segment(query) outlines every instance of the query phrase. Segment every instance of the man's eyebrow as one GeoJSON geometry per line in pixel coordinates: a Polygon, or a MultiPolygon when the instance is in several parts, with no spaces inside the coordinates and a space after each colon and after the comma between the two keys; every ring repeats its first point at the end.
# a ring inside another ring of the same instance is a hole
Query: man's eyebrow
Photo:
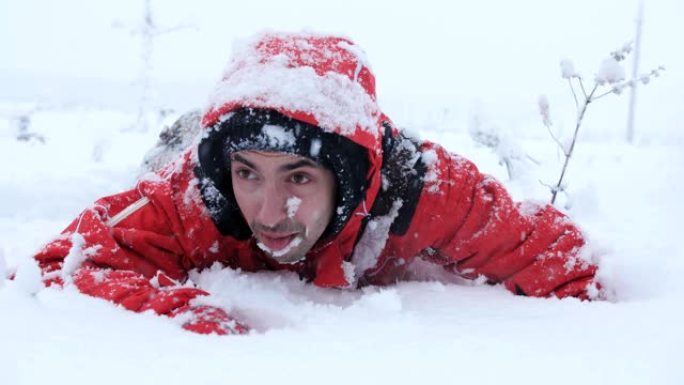
{"type": "Polygon", "coordinates": [[[232,156],[232,160],[240,162],[251,168],[255,170],[257,170],[256,166],[251,162],[246,159],[240,155],[238,154],[233,154],[232,156]]]}
{"type": "Polygon", "coordinates": [[[280,170],[283,171],[289,171],[297,169],[301,167],[307,167],[318,168],[321,166],[320,165],[309,159],[302,159],[297,161],[280,166],[280,170]]]}

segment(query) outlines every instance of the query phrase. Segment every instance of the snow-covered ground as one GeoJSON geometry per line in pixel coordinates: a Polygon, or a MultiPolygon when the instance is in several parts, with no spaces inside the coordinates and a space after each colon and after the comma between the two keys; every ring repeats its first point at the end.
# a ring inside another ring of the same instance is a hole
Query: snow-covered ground
{"type": "MultiPolygon", "coordinates": [[[[681,348],[684,344],[684,256],[679,219],[684,217],[684,118],[683,55],[672,46],[684,33],[675,18],[682,14],[678,1],[646,1],[642,62],[644,71],[663,63],[669,70],[639,92],[636,142],[628,145],[623,139],[628,95],[605,97],[590,106],[568,174],[568,194],[558,202],[584,230],[601,259],[601,277],[614,294],[613,301],[587,302],[516,297],[503,289],[441,277],[440,281],[404,283],[391,287],[349,291],[317,289],[286,273],[247,274],[217,269],[193,276],[194,281],[215,296],[213,300],[256,329],[249,336],[200,336],[182,330],[174,321],[150,314],[134,314],[106,302],[81,295],[73,289],[41,289],[30,256],[94,199],[132,186],[145,152],[154,144],[160,126],[143,133],[134,130],[139,89],[129,84],[139,65],[136,36],[116,26],[139,17],[139,5],[131,0],[92,6],[90,2],[71,0],[59,2],[3,1],[0,11],[4,57],[0,65],[0,271],[18,272],[14,281],[0,279],[0,384],[106,384],[141,383],[188,384],[335,383],[684,384],[681,348]],[[16,117],[31,111],[30,131],[45,140],[16,141],[16,117]]],[[[448,6],[432,1],[385,6],[349,1],[327,8],[317,2],[258,3],[216,10],[214,4],[201,0],[187,6],[154,2],[160,22],[193,24],[193,28],[160,35],[154,58],[155,101],[177,112],[202,105],[228,54],[231,41],[266,27],[344,32],[365,47],[377,76],[380,101],[395,122],[472,159],[483,170],[504,181],[516,199],[549,200],[548,184],[555,182],[563,162],[536,109],[538,94],[548,94],[555,126],[569,137],[574,124],[572,100],[557,63],[568,56],[590,80],[605,54],[632,37],[637,2],[579,0],[570,8],[542,1],[495,2],[448,6]],[[522,163],[516,179],[511,181],[491,150],[477,145],[468,134],[476,122],[511,138],[507,143],[535,160],[522,163]],[[186,53],[179,59],[173,47],[186,53]]]]}

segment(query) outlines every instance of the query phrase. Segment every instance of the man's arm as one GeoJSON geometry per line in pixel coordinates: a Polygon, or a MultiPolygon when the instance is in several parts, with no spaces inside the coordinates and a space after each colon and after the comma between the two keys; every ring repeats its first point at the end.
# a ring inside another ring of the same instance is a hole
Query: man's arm
{"type": "Polygon", "coordinates": [[[154,310],[157,314],[182,318],[184,328],[198,333],[237,334],[246,332],[247,328],[231,319],[223,309],[207,306],[193,306],[192,299],[209,294],[204,291],[193,287],[182,287],[179,282],[185,281],[188,261],[184,257],[184,251],[169,223],[168,202],[160,202],[141,194],[137,189],[98,200],[94,206],[83,211],[63,232],[61,236],[44,246],[35,257],[41,268],[46,285],[72,283],[83,293],[108,300],[136,312],[154,310]]]}
{"type": "Polygon", "coordinates": [[[571,296],[587,299],[596,298],[600,290],[595,278],[597,266],[591,259],[580,230],[564,215],[549,205],[513,202],[503,186],[493,178],[480,173],[473,163],[459,156],[451,154],[439,146],[426,142],[422,148],[424,162],[427,166],[424,186],[417,213],[429,213],[424,229],[432,238],[432,247],[436,251],[429,259],[468,277],[484,276],[491,282],[502,282],[506,288],[517,294],[543,297],[550,296],[564,297],[571,296]]]}

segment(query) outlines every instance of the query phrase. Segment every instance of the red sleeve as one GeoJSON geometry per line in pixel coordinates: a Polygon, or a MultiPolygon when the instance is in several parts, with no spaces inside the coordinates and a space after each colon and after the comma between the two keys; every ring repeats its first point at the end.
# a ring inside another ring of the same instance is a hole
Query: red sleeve
{"type": "Polygon", "coordinates": [[[480,173],[472,162],[447,152],[439,146],[427,144],[424,149],[428,166],[420,210],[427,210],[434,213],[426,224],[433,235],[432,245],[436,253],[430,258],[467,277],[485,276],[490,282],[497,283],[502,282],[507,289],[517,294],[543,297],[550,296],[564,297],[571,296],[587,299],[594,298],[599,294],[595,278],[597,267],[586,254],[585,241],[579,229],[564,215],[549,205],[537,205],[530,203],[515,203],[500,183],[491,177],[480,173]]]}
{"type": "Polygon", "coordinates": [[[247,328],[234,321],[222,309],[206,306],[193,306],[192,299],[209,294],[193,287],[181,287],[178,282],[186,280],[186,269],[184,265],[183,250],[167,223],[168,214],[160,208],[165,203],[152,201],[135,190],[100,199],[93,207],[84,210],[64,231],[59,238],[47,244],[35,257],[41,268],[46,285],[72,283],[83,293],[108,300],[136,312],[152,310],[158,314],[173,317],[182,317],[186,329],[201,333],[231,334],[247,332],[247,328]],[[128,209],[124,219],[114,224],[112,218],[128,209]]]}

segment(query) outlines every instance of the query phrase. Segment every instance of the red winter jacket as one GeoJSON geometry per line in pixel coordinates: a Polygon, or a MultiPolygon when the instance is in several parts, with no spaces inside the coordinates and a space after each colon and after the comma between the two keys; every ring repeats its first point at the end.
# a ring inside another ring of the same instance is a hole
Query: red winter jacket
{"type": "Polygon", "coordinates": [[[598,289],[594,279],[598,267],[586,259],[581,232],[562,214],[551,207],[513,202],[499,182],[479,172],[473,164],[433,143],[406,139],[377,107],[374,80],[361,50],[347,39],[313,35],[270,34],[260,36],[238,50],[218,88],[201,124],[211,133],[233,111],[244,107],[274,110],[283,115],[345,137],[367,150],[368,166],[364,196],[332,238],[321,240],[300,264],[280,265],[261,251],[252,240],[236,236],[217,225],[198,180],[198,151],[195,145],[157,174],[144,177],[134,189],[98,200],[67,227],[59,238],[49,243],[35,257],[41,266],[46,284],[72,282],[85,294],[107,299],[134,311],[150,310],[173,317],[182,316],[185,328],[196,332],[225,334],[246,332],[247,328],[229,317],[223,309],[200,304],[192,299],[209,294],[186,283],[188,270],[205,268],[215,263],[248,271],[291,269],[320,287],[356,287],[369,284],[384,285],[411,277],[411,261],[421,258],[466,277],[484,276],[491,283],[500,283],[513,292],[521,295],[591,298],[598,289]]]}

